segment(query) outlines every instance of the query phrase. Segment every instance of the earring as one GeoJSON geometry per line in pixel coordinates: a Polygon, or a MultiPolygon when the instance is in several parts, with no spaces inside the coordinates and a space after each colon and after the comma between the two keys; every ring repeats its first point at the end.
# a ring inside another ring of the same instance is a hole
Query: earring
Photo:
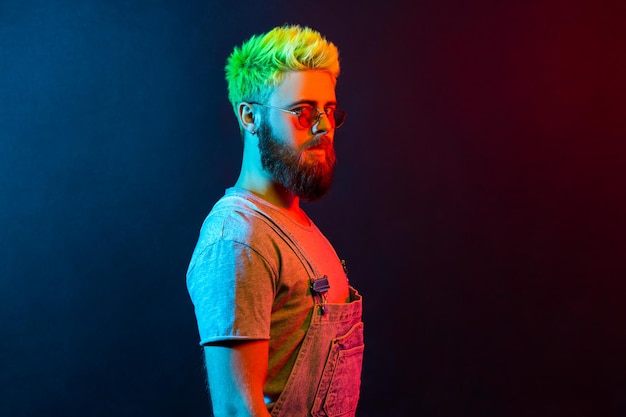
{"type": "Polygon", "coordinates": [[[252,129],[251,132],[252,135],[256,135],[254,134],[256,133],[254,129],[252,129]]]}

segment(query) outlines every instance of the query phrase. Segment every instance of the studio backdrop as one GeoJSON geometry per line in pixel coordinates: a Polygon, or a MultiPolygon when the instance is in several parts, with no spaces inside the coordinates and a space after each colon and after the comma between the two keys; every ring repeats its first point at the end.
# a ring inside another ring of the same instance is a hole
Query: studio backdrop
{"type": "Polygon", "coordinates": [[[339,47],[342,70],[337,87],[338,102],[347,112],[346,124],[335,134],[338,163],[334,184],[325,199],[304,206],[348,263],[350,281],[364,296],[365,352],[359,417],[447,417],[626,416],[626,267],[626,202],[624,2],[620,1],[317,1],[222,2],[205,0],[70,1],[4,0],[0,2],[0,416],[194,417],[210,415],[195,315],[186,290],[185,273],[202,221],[215,201],[236,181],[242,150],[237,124],[227,99],[223,68],[230,50],[251,36],[287,22],[309,26],[321,32],[339,47]]]}

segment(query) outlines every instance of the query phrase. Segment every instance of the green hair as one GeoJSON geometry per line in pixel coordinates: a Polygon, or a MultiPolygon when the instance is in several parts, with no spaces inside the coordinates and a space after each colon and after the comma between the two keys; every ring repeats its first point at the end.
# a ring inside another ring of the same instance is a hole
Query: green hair
{"type": "Polygon", "coordinates": [[[265,101],[275,86],[283,80],[286,72],[308,70],[321,70],[329,72],[335,80],[339,75],[340,70],[337,47],[332,43],[328,41],[318,32],[310,28],[297,25],[284,25],[273,29],[266,33],[253,36],[239,47],[236,47],[228,58],[225,69],[229,100],[235,111],[238,104],[243,101],[265,101]]]}

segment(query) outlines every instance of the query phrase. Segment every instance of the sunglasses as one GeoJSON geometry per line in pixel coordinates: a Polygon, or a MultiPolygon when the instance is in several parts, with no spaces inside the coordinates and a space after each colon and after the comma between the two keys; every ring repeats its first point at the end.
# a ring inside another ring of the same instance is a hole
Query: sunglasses
{"type": "Polygon", "coordinates": [[[318,122],[323,114],[325,114],[330,122],[332,128],[338,128],[342,126],[345,120],[346,112],[340,109],[329,107],[321,111],[315,107],[307,106],[298,107],[293,110],[276,107],[256,102],[252,102],[249,104],[255,104],[285,112],[296,116],[299,124],[303,128],[309,128],[318,122]]]}

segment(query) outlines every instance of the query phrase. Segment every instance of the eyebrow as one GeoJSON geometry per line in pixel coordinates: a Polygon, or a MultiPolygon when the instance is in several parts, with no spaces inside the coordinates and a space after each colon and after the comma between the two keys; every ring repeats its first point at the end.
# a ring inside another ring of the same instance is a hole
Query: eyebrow
{"type": "MultiPolygon", "coordinates": [[[[296,106],[303,104],[307,104],[313,107],[316,107],[317,102],[313,100],[302,99],[292,103],[286,107],[290,108],[296,106]]],[[[333,106],[337,106],[337,102],[335,101],[329,101],[324,104],[324,107],[333,106]]]]}

